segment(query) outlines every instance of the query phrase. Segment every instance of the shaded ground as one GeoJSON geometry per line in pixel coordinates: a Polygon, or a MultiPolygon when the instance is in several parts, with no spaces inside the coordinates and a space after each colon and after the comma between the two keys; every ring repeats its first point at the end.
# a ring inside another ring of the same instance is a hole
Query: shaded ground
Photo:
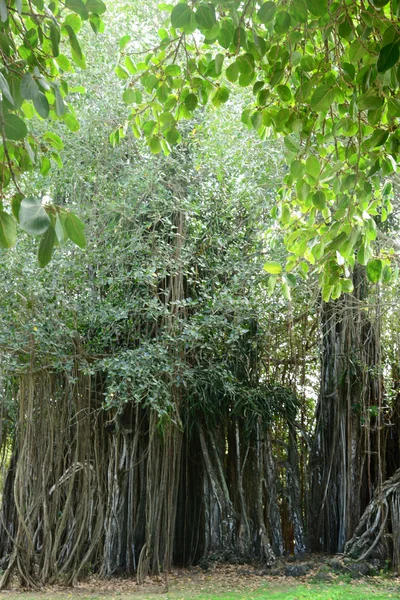
{"type": "Polygon", "coordinates": [[[257,568],[252,565],[221,565],[211,561],[203,566],[190,569],[175,569],[167,578],[163,577],[148,578],[144,585],[138,587],[134,579],[122,578],[114,578],[110,580],[101,580],[93,576],[88,576],[73,589],[58,587],[47,588],[41,592],[22,591],[15,588],[0,594],[6,600],[70,600],[74,598],[81,600],[251,600],[329,600],[386,600],[392,598],[400,599],[400,578],[385,574],[383,569],[379,570],[370,564],[344,563],[341,558],[309,557],[309,560],[295,561],[290,559],[276,563],[273,569],[257,568]],[[369,567],[370,575],[365,574],[369,567]]]}

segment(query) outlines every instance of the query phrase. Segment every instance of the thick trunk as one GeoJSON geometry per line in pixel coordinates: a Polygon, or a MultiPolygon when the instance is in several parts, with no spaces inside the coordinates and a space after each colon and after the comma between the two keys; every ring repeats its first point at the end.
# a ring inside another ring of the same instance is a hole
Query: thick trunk
{"type": "MultiPolygon", "coordinates": [[[[371,481],[371,473],[380,471],[372,464],[371,453],[372,447],[370,406],[380,403],[379,376],[375,371],[378,363],[377,350],[379,343],[379,324],[377,320],[372,324],[361,303],[365,300],[366,283],[363,278],[363,272],[359,267],[354,274],[355,292],[322,307],[321,390],[317,408],[315,436],[309,464],[310,475],[309,533],[311,549],[316,550],[322,549],[331,553],[343,551],[345,543],[351,536],[372,493],[377,481],[371,481]]],[[[380,430],[378,426],[375,438],[379,439],[380,430]]]]}

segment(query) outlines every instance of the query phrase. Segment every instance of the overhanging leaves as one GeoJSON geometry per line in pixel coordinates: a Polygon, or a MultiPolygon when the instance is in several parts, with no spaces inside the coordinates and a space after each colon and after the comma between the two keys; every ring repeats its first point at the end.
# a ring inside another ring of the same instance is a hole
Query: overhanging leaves
{"type": "Polygon", "coordinates": [[[42,235],[48,228],[50,224],[50,219],[40,201],[34,198],[24,198],[21,203],[19,213],[19,221],[22,228],[28,233],[34,235],[42,235]]]}

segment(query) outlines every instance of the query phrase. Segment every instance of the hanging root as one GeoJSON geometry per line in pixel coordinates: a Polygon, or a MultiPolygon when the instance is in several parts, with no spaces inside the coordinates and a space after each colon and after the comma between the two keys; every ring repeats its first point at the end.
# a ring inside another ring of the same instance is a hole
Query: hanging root
{"type": "Polygon", "coordinates": [[[393,569],[397,569],[400,565],[400,533],[399,529],[400,523],[400,468],[393,476],[384,483],[381,489],[377,491],[361,518],[352,538],[347,543],[345,547],[345,553],[350,557],[359,561],[367,559],[378,548],[383,548],[385,553],[388,554],[384,535],[387,531],[390,523],[391,524],[393,545],[392,562],[393,569]]]}

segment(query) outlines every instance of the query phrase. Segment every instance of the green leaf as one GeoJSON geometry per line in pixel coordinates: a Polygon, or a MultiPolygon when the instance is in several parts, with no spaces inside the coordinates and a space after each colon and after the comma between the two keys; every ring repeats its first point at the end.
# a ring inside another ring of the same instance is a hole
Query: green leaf
{"type": "Polygon", "coordinates": [[[5,248],[10,248],[15,244],[17,232],[16,229],[16,224],[14,218],[9,214],[2,210],[0,212],[0,247],[5,248]]]}
{"type": "Polygon", "coordinates": [[[38,254],[38,262],[40,267],[43,268],[49,263],[51,259],[55,241],[56,241],[56,234],[54,228],[50,225],[47,230],[42,237],[39,245],[38,254]]]}
{"type": "Polygon", "coordinates": [[[232,21],[224,19],[221,24],[221,28],[218,35],[218,42],[221,47],[227,50],[232,42],[235,28],[232,21]]]}
{"type": "Polygon", "coordinates": [[[66,215],[65,213],[58,213],[56,217],[55,230],[56,235],[58,243],[62,246],[68,239],[68,235],[65,229],[65,225],[66,215]]]}
{"type": "Polygon", "coordinates": [[[273,20],[274,17],[276,12],[276,5],[273,1],[268,1],[261,5],[260,9],[259,9],[257,14],[259,19],[261,23],[266,24],[273,20]]]}
{"type": "Polygon", "coordinates": [[[334,100],[334,89],[329,85],[322,85],[315,90],[311,98],[310,102],[310,106],[313,111],[318,112],[324,112],[328,110],[332,104],[334,100]]]}
{"type": "Polygon", "coordinates": [[[387,5],[390,1],[391,0],[369,0],[372,5],[376,8],[381,8],[387,5]]]}
{"type": "Polygon", "coordinates": [[[48,228],[50,224],[50,219],[40,201],[31,197],[29,198],[24,198],[21,203],[19,214],[19,222],[22,228],[28,233],[34,235],[42,235],[48,228]]]}
{"type": "Polygon", "coordinates": [[[23,199],[23,195],[22,194],[18,192],[11,198],[11,207],[12,213],[17,221],[19,221],[19,214],[21,203],[23,199]]]}
{"type": "Polygon", "coordinates": [[[225,73],[226,77],[230,82],[234,83],[237,79],[239,75],[239,69],[236,61],[235,61],[227,68],[225,73]]]}
{"type": "Polygon", "coordinates": [[[304,175],[305,167],[303,163],[299,160],[295,160],[291,163],[290,168],[290,172],[293,177],[297,179],[299,179],[304,175]]]}
{"type": "Polygon", "coordinates": [[[52,132],[46,132],[43,134],[43,138],[46,142],[47,140],[51,145],[53,147],[57,150],[61,150],[65,147],[64,146],[62,139],[56,134],[52,132]]]}
{"type": "Polygon", "coordinates": [[[60,31],[59,27],[55,24],[56,23],[51,22],[50,27],[50,40],[51,40],[53,56],[58,58],[59,54],[60,32],[60,31]]]}
{"type": "Polygon", "coordinates": [[[307,7],[310,13],[315,16],[323,16],[327,14],[328,12],[328,4],[327,0],[306,0],[307,7]]]}
{"type": "Polygon", "coordinates": [[[262,125],[262,115],[260,111],[255,111],[251,117],[251,120],[253,127],[256,131],[258,131],[262,125]]]}
{"type": "Polygon", "coordinates": [[[268,286],[267,284],[268,290],[268,296],[270,296],[273,294],[277,281],[278,278],[276,276],[272,276],[268,278],[268,286]]]}
{"type": "Polygon", "coordinates": [[[8,82],[7,81],[2,73],[0,73],[0,88],[3,95],[10,103],[10,104],[14,106],[14,100],[11,94],[11,93],[8,82]]]}
{"type": "Polygon", "coordinates": [[[194,93],[190,93],[185,99],[185,105],[188,110],[192,112],[196,108],[198,103],[198,99],[196,95],[194,93]]]}
{"type": "Polygon", "coordinates": [[[276,15],[274,28],[277,33],[281,34],[285,33],[289,30],[291,23],[291,18],[289,13],[285,11],[281,11],[283,12],[280,12],[276,15]]]}
{"type": "Polygon", "coordinates": [[[168,65],[165,69],[165,74],[166,76],[177,77],[181,74],[181,68],[179,65],[175,64],[170,64],[172,65],[168,65]]]}
{"type": "Polygon", "coordinates": [[[219,107],[222,104],[227,102],[229,98],[230,93],[228,88],[224,86],[220,86],[222,87],[218,88],[215,94],[212,99],[212,102],[215,107],[219,107]]]}
{"type": "Polygon", "coordinates": [[[127,89],[125,89],[122,96],[123,101],[128,105],[133,103],[136,102],[136,93],[133,89],[129,88],[127,89]]]}
{"type": "Polygon", "coordinates": [[[181,28],[190,23],[192,16],[193,12],[190,7],[186,4],[177,4],[173,9],[171,13],[171,23],[172,27],[177,28],[181,28]]]}
{"type": "Polygon", "coordinates": [[[166,139],[170,145],[175,145],[181,141],[181,135],[179,131],[179,130],[174,127],[173,126],[165,135],[166,139]]]}
{"type": "Polygon", "coordinates": [[[385,143],[389,136],[389,131],[388,131],[381,129],[376,129],[368,140],[366,140],[366,143],[370,149],[381,146],[385,143]]]}
{"type": "Polygon", "coordinates": [[[65,6],[70,10],[78,14],[85,20],[89,18],[89,15],[87,7],[85,5],[82,0],[65,0],[65,6]]]}
{"type": "Polygon", "coordinates": [[[297,138],[292,135],[285,136],[284,143],[287,149],[291,152],[295,154],[299,153],[300,147],[299,142],[297,138]]]}
{"type": "Polygon", "coordinates": [[[33,102],[35,109],[40,116],[44,119],[47,119],[49,115],[50,109],[49,103],[46,96],[41,92],[40,92],[34,97],[33,102]]]}
{"type": "Polygon", "coordinates": [[[326,199],[325,195],[323,191],[318,191],[313,195],[312,200],[312,202],[315,208],[319,210],[323,210],[326,206],[326,199]]]}
{"type": "Polygon", "coordinates": [[[282,285],[282,293],[285,299],[289,301],[291,300],[291,294],[289,286],[287,281],[285,280],[283,280],[282,285]]]}
{"type": "Polygon", "coordinates": [[[67,32],[71,48],[73,52],[73,56],[75,63],[77,60],[82,61],[84,60],[84,56],[82,51],[78,40],[74,31],[70,25],[66,25],[65,28],[67,32]]]}
{"type": "Polygon", "coordinates": [[[71,113],[67,113],[64,118],[64,120],[68,128],[73,132],[77,132],[80,128],[79,122],[78,121],[75,116],[71,113]]]}
{"type": "Polygon", "coordinates": [[[280,98],[283,102],[288,102],[290,101],[292,97],[291,92],[288,86],[284,85],[278,85],[276,89],[277,92],[280,98]]]}
{"type": "Polygon", "coordinates": [[[379,259],[374,259],[369,261],[366,267],[366,273],[368,278],[370,282],[375,283],[376,283],[380,280],[382,272],[383,264],[381,260],[379,259]]]}
{"type": "Polygon", "coordinates": [[[313,177],[317,179],[319,175],[320,171],[320,164],[318,160],[315,156],[312,155],[307,158],[306,163],[306,172],[313,177]]]}
{"type": "Polygon", "coordinates": [[[267,261],[264,265],[264,270],[269,273],[273,275],[279,275],[282,271],[282,269],[281,264],[275,261],[267,261]]]}
{"type": "Polygon", "coordinates": [[[8,15],[8,10],[6,2],[6,0],[0,0],[0,19],[3,23],[7,21],[8,15]]]}
{"type": "Polygon", "coordinates": [[[216,22],[216,18],[214,9],[212,5],[203,2],[199,6],[196,11],[195,16],[196,21],[200,28],[204,30],[210,30],[216,22]]]}
{"type": "Polygon", "coordinates": [[[86,8],[89,13],[93,13],[99,15],[101,15],[105,13],[107,9],[106,4],[101,0],[87,0],[86,3],[86,8]]]}
{"type": "Polygon", "coordinates": [[[39,89],[37,84],[35,80],[30,72],[27,72],[23,75],[20,86],[20,90],[21,96],[25,99],[29,100],[33,100],[39,93],[39,89]]]}
{"type": "Polygon", "coordinates": [[[368,243],[364,243],[359,249],[357,255],[357,261],[362,265],[366,265],[372,255],[371,249],[368,243]]]}
{"type": "Polygon", "coordinates": [[[377,229],[375,221],[373,218],[369,218],[371,219],[368,219],[365,226],[365,230],[366,238],[371,241],[375,240],[377,236],[377,229]]]}
{"type": "Polygon", "coordinates": [[[255,65],[255,63],[253,55],[249,53],[245,53],[245,54],[239,56],[236,61],[237,66],[240,73],[253,73],[255,65]]]}
{"type": "Polygon", "coordinates": [[[289,9],[292,16],[295,20],[301,23],[306,23],[308,16],[307,6],[306,5],[305,0],[292,0],[291,4],[289,9]]]}
{"type": "Polygon", "coordinates": [[[352,280],[351,279],[343,278],[344,279],[340,279],[340,281],[341,291],[345,293],[350,293],[354,291],[354,285],[352,280]]]}
{"type": "Polygon", "coordinates": [[[3,118],[4,122],[4,130],[6,138],[10,140],[16,141],[24,139],[28,132],[26,124],[21,118],[16,115],[12,114],[5,114],[3,118]]]}
{"type": "Polygon", "coordinates": [[[400,40],[398,37],[396,40],[385,46],[381,49],[379,55],[377,63],[377,68],[378,72],[384,72],[388,70],[396,64],[399,59],[400,53],[399,44],[400,40]]]}
{"type": "Polygon", "coordinates": [[[78,246],[83,249],[86,247],[86,241],[84,233],[84,225],[77,216],[72,213],[68,213],[65,220],[65,229],[70,239],[78,246]]]}

